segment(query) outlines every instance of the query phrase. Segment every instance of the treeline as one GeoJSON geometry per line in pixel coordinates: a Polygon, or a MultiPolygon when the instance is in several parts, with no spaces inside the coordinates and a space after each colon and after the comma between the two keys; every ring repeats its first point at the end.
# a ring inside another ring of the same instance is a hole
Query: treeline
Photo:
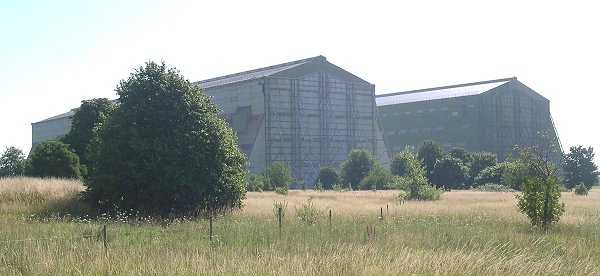
{"type": "MultiPolygon", "coordinates": [[[[372,154],[365,150],[353,150],[339,168],[329,166],[321,168],[318,176],[313,184],[314,189],[332,190],[355,189],[362,190],[405,189],[411,181],[407,181],[407,177],[413,180],[422,176],[415,171],[423,171],[422,184],[431,186],[441,190],[457,189],[461,190],[472,189],[497,190],[504,191],[513,190],[520,191],[529,171],[527,162],[517,154],[500,163],[495,153],[480,151],[468,151],[462,148],[455,148],[445,151],[439,143],[431,140],[426,140],[417,148],[406,148],[392,156],[390,169],[385,168],[372,154]]],[[[564,164],[555,164],[563,173],[560,181],[563,190],[572,190],[579,184],[587,190],[598,183],[598,168],[593,162],[594,156],[593,147],[585,148],[579,146],[570,148],[570,152],[564,155],[564,164]]],[[[247,182],[248,191],[286,191],[290,185],[295,188],[306,189],[307,183],[301,180],[293,183],[290,168],[284,163],[278,162],[264,168],[260,175],[249,175],[247,182]]]]}

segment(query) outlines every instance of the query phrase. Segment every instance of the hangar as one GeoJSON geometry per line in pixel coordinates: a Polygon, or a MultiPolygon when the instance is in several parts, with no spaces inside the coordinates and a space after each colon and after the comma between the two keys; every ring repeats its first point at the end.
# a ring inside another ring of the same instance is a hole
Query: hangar
{"type": "MultiPolygon", "coordinates": [[[[238,144],[248,158],[250,164],[248,168],[252,173],[259,173],[265,165],[278,161],[282,161],[290,165],[295,180],[310,183],[315,179],[320,168],[324,166],[339,166],[352,149],[363,148],[374,154],[385,164],[389,164],[389,158],[377,114],[374,85],[329,62],[322,56],[309,58],[228,75],[196,82],[222,111],[222,116],[238,135],[238,144]]],[[[71,111],[32,124],[32,141],[34,146],[41,141],[59,139],[70,130],[70,118],[75,112],[71,111]]]]}
{"type": "Polygon", "coordinates": [[[407,146],[417,146],[427,139],[438,141],[447,149],[458,147],[473,151],[486,151],[496,153],[499,159],[503,160],[512,154],[515,145],[528,146],[535,144],[538,132],[548,131],[560,147],[560,142],[550,112],[550,101],[515,78],[501,79],[431,88],[395,93],[377,95],[376,100],[390,155],[407,146]]]}

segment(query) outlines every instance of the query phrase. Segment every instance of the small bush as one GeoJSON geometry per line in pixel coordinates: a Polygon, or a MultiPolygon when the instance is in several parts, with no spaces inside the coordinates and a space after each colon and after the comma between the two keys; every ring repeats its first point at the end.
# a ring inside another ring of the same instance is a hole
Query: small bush
{"type": "Polygon", "coordinates": [[[247,182],[247,191],[250,191],[255,192],[253,191],[262,192],[264,189],[264,183],[263,179],[260,176],[252,174],[248,177],[247,182]]]}
{"type": "Polygon", "coordinates": [[[283,195],[287,195],[288,194],[288,190],[287,187],[279,187],[275,188],[275,193],[283,195]]]}
{"type": "Polygon", "coordinates": [[[576,187],[575,185],[573,192],[574,190],[575,195],[587,196],[589,191],[587,187],[583,184],[585,183],[579,183],[576,187]]]}
{"type": "Polygon", "coordinates": [[[427,201],[431,201],[440,200],[442,195],[443,191],[442,189],[436,189],[435,187],[428,185],[420,185],[422,186],[418,186],[416,190],[410,190],[404,197],[404,199],[410,200],[427,201]]]}
{"type": "Polygon", "coordinates": [[[307,189],[306,181],[303,179],[299,181],[299,185],[301,190],[303,190],[303,191],[307,189]]]}
{"type": "Polygon", "coordinates": [[[322,185],[321,181],[316,181],[315,183],[314,190],[317,191],[323,191],[324,187],[323,189],[323,183],[322,185]]]}
{"type": "Polygon", "coordinates": [[[491,192],[515,192],[515,190],[507,187],[503,185],[499,184],[491,183],[487,183],[473,188],[474,191],[491,192]]]}
{"type": "Polygon", "coordinates": [[[332,190],[337,192],[341,192],[343,189],[341,185],[339,184],[336,184],[332,185],[332,190]]]}
{"type": "Polygon", "coordinates": [[[314,205],[311,200],[306,201],[308,202],[303,203],[299,203],[299,204],[295,206],[295,211],[297,216],[301,223],[303,223],[307,225],[312,225],[316,223],[321,213],[320,212],[314,205]]]}

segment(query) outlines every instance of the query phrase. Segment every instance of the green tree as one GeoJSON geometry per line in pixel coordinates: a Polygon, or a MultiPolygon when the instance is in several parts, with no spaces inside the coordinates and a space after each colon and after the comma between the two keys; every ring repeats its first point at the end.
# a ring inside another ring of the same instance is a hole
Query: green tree
{"type": "Polygon", "coordinates": [[[580,183],[574,187],[573,190],[574,194],[577,195],[587,196],[589,191],[589,189],[582,183],[580,183]]]}
{"type": "Polygon", "coordinates": [[[425,140],[418,150],[418,157],[421,161],[425,167],[427,177],[429,180],[429,182],[433,182],[432,175],[436,162],[444,157],[446,154],[439,143],[431,140],[425,140]]]}
{"type": "Polygon", "coordinates": [[[264,181],[261,176],[255,175],[256,174],[252,174],[248,177],[247,182],[247,191],[255,191],[262,192],[264,189],[264,181]]]}
{"type": "Polygon", "coordinates": [[[355,149],[350,152],[346,160],[342,163],[341,168],[341,178],[343,183],[349,185],[353,188],[357,188],[361,180],[371,171],[378,161],[370,152],[365,149],[355,149]]]}
{"type": "Polygon", "coordinates": [[[79,158],[67,144],[59,141],[47,141],[37,144],[30,154],[26,164],[26,174],[35,177],[52,177],[73,178],[80,179],[81,177],[79,158]]]}
{"type": "Polygon", "coordinates": [[[473,162],[473,158],[471,154],[471,153],[464,149],[464,148],[455,147],[450,150],[449,154],[450,156],[459,159],[466,166],[471,166],[469,165],[473,162]]]}
{"type": "Polygon", "coordinates": [[[552,161],[558,149],[548,133],[539,133],[538,145],[532,146],[525,148],[516,148],[520,158],[527,167],[527,174],[521,188],[522,193],[517,196],[519,209],[528,216],[532,224],[539,227],[544,231],[548,229],[553,223],[557,222],[564,211],[564,203],[560,202],[559,180],[557,167],[552,161]]]}
{"type": "Polygon", "coordinates": [[[460,159],[448,156],[441,159],[436,163],[432,174],[433,184],[439,188],[443,186],[450,189],[461,189],[465,188],[465,183],[467,179],[468,174],[467,173],[468,169],[463,164],[460,159]]]}
{"type": "Polygon", "coordinates": [[[8,147],[3,153],[0,157],[0,177],[9,177],[20,176],[24,174],[25,164],[25,156],[23,152],[19,149],[15,147],[8,147]]]}
{"type": "Polygon", "coordinates": [[[406,193],[403,198],[410,200],[439,200],[442,192],[431,185],[428,181],[423,164],[420,161],[414,151],[405,151],[405,156],[407,160],[406,165],[406,173],[402,176],[397,178],[395,182],[388,184],[388,188],[399,188],[407,192],[406,193]]]}
{"type": "Polygon", "coordinates": [[[521,190],[522,185],[527,175],[527,166],[522,161],[517,159],[509,162],[506,162],[506,166],[503,171],[501,177],[500,184],[507,187],[511,188],[515,190],[521,190]]]}
{"type": "Polygon", "coordinates": [[[289,186],[293,179],[292,177],[291,168],[285,163],[281,161],[278,161],[264,167],[261,172],[261,176],[264,181],[265,190],[274,190],[278,189],[286,191],[288,190],[289,186]]]}
{"type": "Polygon", "coordinates": [[[391,160],[390,167],[391,173],[398,176],[404,176],[408,171],[408,165],[409,159],[411,155],[414,155],[413,150],[408,148],[405,148],[399,152],[394,155],[391,160]]]}
{"type": "Polygon", "coordinates": [[[501,183],[502,176],[504,172],[508,166],[508,163],[502,162],[490,167],[483,169],[475,179],[472,187],[477,187],[486,184],[495,184],[500,185],[501,183]]]}
{"type": "Polygon", "coordinates": [[[487,152],[471,152],[471,164],[465,164],[469,167],[467,185],[472,186],[476,177],[486,168],[494,166],[498,163],[497,156],[495,153],[487,152]]]}
{"type": "Polygon", "coordinates": [[[387,188],[387,186],[395,180],[394,175],[388,169],[381,165],[382,164],[377,163],[359,183],[358,185],[358,189],[363,190],[371,190],[369,189],[381,190],[387,188]]]}
{"type": "Polygon", "coordinates": [[[224,120],[219,117],[219,110],[202,91],[198,86],[189,82],[174,69],[167,69],[166,65],[149,62],[144,66],[134,71],[127,80],[122,80],[116,89],[119,104],[107,120],[97,131],[97,137],[90,146],[91,176],[86,183],[85,198],[101,207],[110,210],[114,208],[151,215],[167,216],[174,215],[194,215],[203,210],[210,212],[240,207],[246,191],[243,167],[247,164],[245,157],[237,145],[236,136],[224,120]]]}
{"type": "Polygon", "coordinates": [[[319,172],[317,179],[315,179],[315,183],[320,182],[322,186],[322,188],[327,190],[331,190],[335,184],[339,184],[339,173],[337,169],[333,167],[327,166],[320,169],[319,172]]]}
{"type": "Polygon", "coordinates": [[[77,108],[72,118],[72,125],[70,131],[62,139],[62,141],[70,146],[79,157],[81,164],[87,167],[89,164],[89,159],[87,155],[87,147],[92,141],[95,129],[104,123],[115,108],[115,106],[112,102],[105,98],[99,98],[95,99],[82,101],[80,107],[77,108]]]}
{"type": "Polygon", "coordinates": [[[598,184],[598,177],[600,173],[597,166],[593,161],[595,155],[592,147],[584,148],[581,146],[576,147],[570,147],[570,152],[564,156],[564,168],[563,166],[565,184],[566,188],[571,189],[580,183],[582,183],[586,186],[588,190],[593,186],[598,184]]]}

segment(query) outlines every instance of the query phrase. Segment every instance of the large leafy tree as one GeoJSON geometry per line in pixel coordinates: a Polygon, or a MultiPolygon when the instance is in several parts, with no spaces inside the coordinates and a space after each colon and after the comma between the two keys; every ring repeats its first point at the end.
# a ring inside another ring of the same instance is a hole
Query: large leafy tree
{"type": "Polygon", "coordinates": [[[564,160],[564,174],[565,186],[570,190],[580,183],[582,183],[589,189],[598,183],[598,177],[600,173],[597,166],[593,161],[595,155],[592,147],[584,148],[581,146],[576,147],[570,147],[570,152],[565,155],[564,160]]]}
{"type": "Polygon", "coordinates": [[[446,154],[439,143],[431,140],[425,140],[418,150],[418,157],[421,161],[424,166],[429,182],[433,182],[432,175],[436,162],[444,157],[446,154]]]}
{"type": "Polygon", "coordinates": [[[87,148],[93,138],[94,130],[104,123],[107,119],[112,111],[114,110],[115,106],[112,102],[105,98],[99,98],[95,99],[82,101],[80,107],[77,108],[72,118],[72,125],[70,131],[62,139],[62,141],[70,146],[79,157],[81,165],[89,166],[89,159],[87,155],[87,148]]]}
{"type": "Polygon", "coordinates": [[[468,174],[467,173],[468,169],[464,165],[460,159],[448,156],[441,159],[436,163],[432,174],[433,184],[439,188],[443,186],[450,189],[461,189],[465,188],[465,183],[467,179],[468,174]]]}
{"type": "Polygon", "coordinates": [[[25,166],[25,156],[23,152],[19,149],[15,147],[8,147],[3,153],[0,157],[0,177],[10,177],[23,175],[25,166]]]}
{"type": "Polygon", "coordinates": [[[200,88],[186,80],[174,69],[167,69],[166,65],[149,62],[144,66],[134,71],[127,80],[122,80],[116,89],[119,104],[105,123],[98,129],[97,138],[90,147],[91,177],[86,183],[85,197],[99,206],[162,216],[173,215],[192,215],[203,210],[210,212],[240,207],[246,192],[243,167],[246,163],[245,157],[237,145],[236,137],[225,121],[218,116],[220,112],[200,88]]]}
{"type": "Polygon", "coordinates": [[[39,177],[51,177],[72,178],[81,179],[81,170],[79,160],[79,158],[68,145],[59,141],[46,141],[37,144],[30,154],[26,164],[26,174],[30,176],[39,177]]]}
{"type": "Polygon", "coordinates": [[[560,192],[559,187],[560,183],[557,166],[554,162],[554,158],[557,152],[557,147],[548,133],[540,133],[537,145],[524,148],[517,148],[521,162],[526,165],[526,175],[521,188],[522,193],[517,196],[519,209],[528,216],[532,224],[539,227],[543,230],[547,230],[553,223],[557,222],[564,211],[564,203],[560,203],[560,192]]]}
{"type": "Polygon", "coordinates": [[[358,188],[359,184],[376,165],[378,162],[376,158],[368,151],[365,149],[355,149],[350,152],[346,160],[342,163],[341,168],[341,178],[344,185],[350,184],[352,188],[358,188]]]}

